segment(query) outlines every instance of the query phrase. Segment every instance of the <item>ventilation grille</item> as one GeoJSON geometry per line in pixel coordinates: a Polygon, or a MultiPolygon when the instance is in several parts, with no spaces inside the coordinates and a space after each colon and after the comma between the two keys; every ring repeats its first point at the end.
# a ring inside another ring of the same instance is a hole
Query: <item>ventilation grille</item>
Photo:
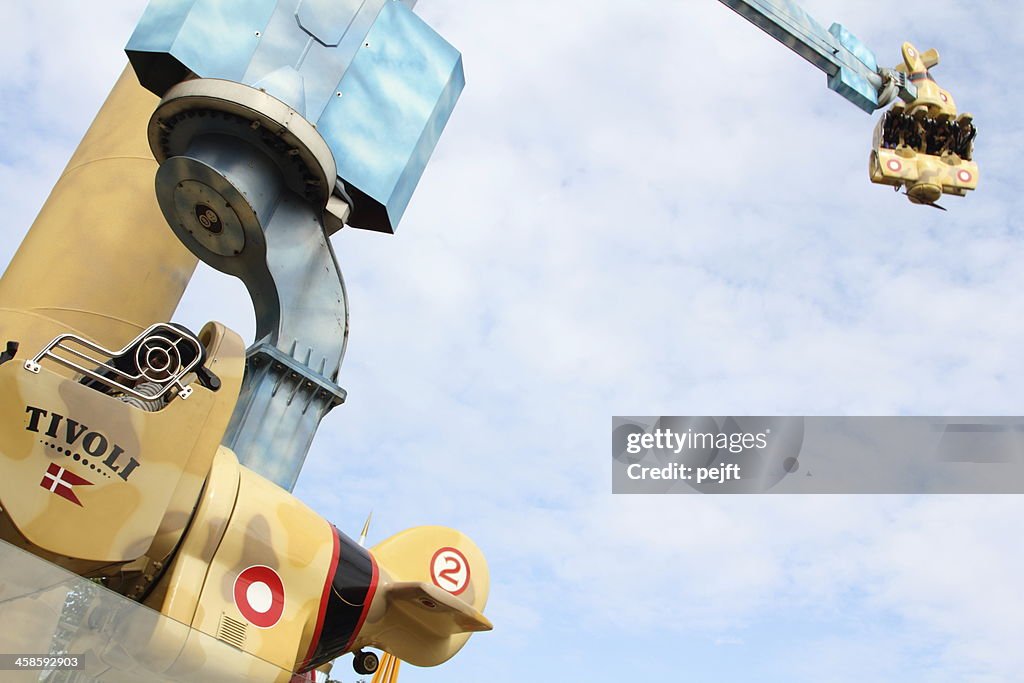
{"type": "Polygon", "coordinates": [[[247,624],[226,615],[222,614],[217,634],[218,638],[240,649],[243,647],[246,638],[247,624]]]}

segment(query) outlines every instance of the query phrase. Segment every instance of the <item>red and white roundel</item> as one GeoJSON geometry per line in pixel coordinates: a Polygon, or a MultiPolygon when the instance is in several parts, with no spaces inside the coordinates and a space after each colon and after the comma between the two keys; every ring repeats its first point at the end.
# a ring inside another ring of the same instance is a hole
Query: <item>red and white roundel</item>
{"type": "Polygon", "coordinates": [[[254,565],[240,572],[234,583],[233,596],[235,604],[244,618],[258,628],[268,628],[276,624],[283,614],[285,600],[283,583],[279,575],[271,568],[261,565],[254,565]]]}
{"type": "Polygon", "coordinates": [[[895,159],[889,159],[886,164],[889,170],[893,172],[899,172],[902,170],[902,166],[901,162],[895,159]]]}
{"type": "Polygon", "coordinates": [[[961,182],[967,183],[971,181],[973,176],[970,172],[964,169],[960,169],[957,174],[958,178],[961,182]]]}
{"type": "Polygon", "coordinates": [[[432,582],[439,587],[455,595],[459,595],[467,588],[470,578],[470,565],[463,553],[454,547],[444,547],[435,552],[431,560],[430,571],[432,582]]]}

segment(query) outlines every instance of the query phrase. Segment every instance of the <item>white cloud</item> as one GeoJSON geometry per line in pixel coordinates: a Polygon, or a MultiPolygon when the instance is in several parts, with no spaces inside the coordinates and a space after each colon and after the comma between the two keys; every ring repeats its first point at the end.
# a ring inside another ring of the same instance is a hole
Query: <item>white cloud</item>
{"type": "MultiPolygon", "coordinates": [[[[340,381],[351,398],[326,418],[297,492],[346,531],[357,531],[368,509],[375,509],[374,538],[416,523],[445,523],[467,529],[487,552],[492,568],[494,633],[478,636],[448,667],[415,676],[521,680],[547,653],[573,677],[615,681],[629,674],[625,663],[597,645],[620,631],[645,637],[652,674],[664,678],[681,670],[671,656],[675,642],[705,637],[756,671],[755,649],[784,644],[772,621],[800,621],[799,662],[774,661],[762,680],[1015,680],[1022,663],[1012,640],[1021,630],[1020,497],[612,498],[606,462],[612,414],[1020,414],[1021,201],[1016,191],[1020,95],[1005,56],[1020,53],[1019,16],[1001,4],[804,2],[825,25],[838,18],[892,63],[906,38],[943,50],[937,76],[978,119],[982,182],[974,197],[944,200],[948,214],[918,207],[867,181],[865,166],[873,121],[825,89],[825,78],[718,3],[461,3],[429,0],[416,9],[465,55],[467,88],[395,237],[345,230],[333,240],[350,290],[352,334],[340,381]]],[[[0,157],[7,253],[11,252],[123,62],[120,52],[142,4],[111,5],[13,9],[16,30],[1,49],[5,148],[0,157]]],[[[203,270],[178,315],[194,326],[214,317],[252,334],[251,310],[239,283],[203,270]]]]}

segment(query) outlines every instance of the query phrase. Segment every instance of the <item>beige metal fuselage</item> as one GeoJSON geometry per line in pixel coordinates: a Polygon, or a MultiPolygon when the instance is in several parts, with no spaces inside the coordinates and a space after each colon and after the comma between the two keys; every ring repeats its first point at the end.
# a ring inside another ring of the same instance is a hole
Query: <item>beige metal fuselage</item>
{"type": "MultiPolygon", "coordinates": [[[[291,494],[244,467],[221,441],[235,407],[245,368],[245,347],[239,336],[218,323],[208,323],[197,338],[205,356],[204,367],[219,379],[219,387],[204,386],[189,373],[187,391],[172,390],[165,402],[151,406],[100,384],[42,351],[59,335],[72,334],[102,349],[126,349],[152,325],[169,320],[197,263],[167,227],[153,195],[155,164],[146,137],[146,124],[157,102],[126,69],[68,165],[0,282],[0,342],[17,342],[19,350],[0,367],[0,539],[106,586],[165,615],[156,627],[125,630],[124,639],[145,655],[139,670],[168,674],[219,666],[190,633],[201,632],[286,672],[309,670],[347,652],[374,645],[417,665],[436,665],[456,654],[472,632],[491,628],[482,613],[489,589],[487,565],[478,548],[462,533],[442,527],[415,527],[365,551],[291,494]]],[[[254,680],[271,678],[251,659],[254,680]]],[[[238,673],[244,659],[228,664],[238,673]]]]}

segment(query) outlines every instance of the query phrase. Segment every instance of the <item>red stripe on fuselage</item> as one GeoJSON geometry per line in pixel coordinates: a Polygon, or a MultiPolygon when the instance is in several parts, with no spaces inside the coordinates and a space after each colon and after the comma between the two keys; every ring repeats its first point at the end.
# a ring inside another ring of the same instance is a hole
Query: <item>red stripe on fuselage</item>
{"type": "Polygon", "coordinates": [[[371,561],[372,571],[371,581],[364,600],[362,611],[350,638],[345,647],[346,652],[350,650],[365,621],[378,584],[379,572],[376,561],[372,554],[368,553],[371,561]]]}
{"type": "MultiPolygon", "coordinates": [[[[310,661],[318,644],[321,635],[332,585],[337,568],[340,551],[340,543],[337,531],[334,526],[329,524],[333,545],[332,555],[320,602],[316,626],[310,642],[309,648],[302,663],[303,667],[310,661]]],[[[376,578],[376,569],[374,565],[374,578],[376,578]]]]}

